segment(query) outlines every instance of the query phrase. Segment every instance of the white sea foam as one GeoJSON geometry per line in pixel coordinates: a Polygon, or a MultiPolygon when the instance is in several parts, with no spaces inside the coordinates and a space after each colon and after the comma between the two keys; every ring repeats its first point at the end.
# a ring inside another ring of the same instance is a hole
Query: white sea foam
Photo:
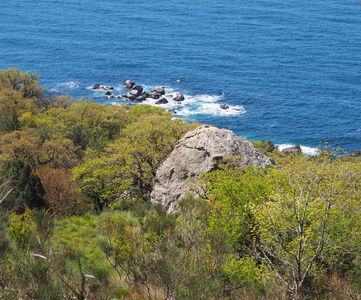
{"type": "MultiPolygon", "coordinates": [[[[229,105],[221,101],[224,97],[224,92],[220,95],[206,95],[208,94],[190,95],[168,86],[165,86],[165,93],[162,97],[168,100],[168,104],[154,104],[157,100],[149,98],[147,100],[140,102],[145,104],[162,107],[168,110],[173,109],[176,113],[177,116],[185,117],[189,116],[200,115],[227,116],[237,116],[246,113],[245,108],[241,105],[229,105]],[[172,99],[180,92],[184,94],[185,100],[178,102],[172,99]],[[229,109],[223,109],[219,106],[222,104],[226,104],[229,109]]],[[[139,84],[145,91],[149,93],[156,87],[160,86],[162,85],[149,85],[139,84]]],[[[130,92],[122,86],[124,85],[115,86],[115,90],[122,94],[130,92]]],[[[104,90],[93,90],[91,85],[86,88],[100,94],[104,94],[104,90]]],[[[124,103],[128,101],[123,98],[124,103]]],[[[119,94],[113,92],[114,95],[119,94]]]]}
{"type": "MultiPolygon", "coordinates": [[[[221,101],[224,95],[209,95],[203,94],[192,96],[193,95],[184,94],[185,100],[178,102],[173,100],[177,93],[177,91],[169,87],[166,87],[166,93],[163,97],[167,99],[169,103],[165,104],[157,105],[158,106],[164,107],[166,109],[173,109],[176,111],[176,115],[181,116],[203,115],[224,116],[235,116],[247,113],[243,106],[239,105],[231,106],[233,105],[228,105],[229,109],[223,109],[219,106],[223,103],[221,101]]],[[[144,103],[152,105],[156,105],[155,103],[157,100],[152,99],[148,99],[142,103],[144,103]]],[[[148,87],[144,90],[150,90],[155,87],[148,87]]]]}
{"type": "MultiPolygon", "coordinates": [[[[301,149],[303,153],[303,154],[308,155],[310,156],[315,155],[318,153],[318,149],[316,148],[305,146],[300,145],[301,149]]],[[[289,148],[295,146],[294,144],[278,144],[278,149],[281,151],[287,148],[289,148]]]]}
{"type": "Polygon", "coordinates": [[[69,81],[71,82],[66,82],[57,84],[57,87],[60,88],[79,88],[79,82],[73,81],[69,81]]]}

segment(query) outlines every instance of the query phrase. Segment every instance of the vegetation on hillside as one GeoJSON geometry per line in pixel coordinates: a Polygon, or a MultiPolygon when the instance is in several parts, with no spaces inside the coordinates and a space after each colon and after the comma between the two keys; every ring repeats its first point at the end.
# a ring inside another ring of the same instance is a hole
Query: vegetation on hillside
{"type": "Polygon", "coordinates": [[[149,204],[152,179],[158,167],[169,155],[181,137],[199,124],[173,118],[172,114],[161,108],[144,105],[112,107],[98,104],[89,99],[74,100],[67,96],[48,94],[40,84],[38,74],[8,68],[0,73],[0,298],[7,299],[279,299],[357,299],[361,297],[360,274],[361,217],[360,186],[361,167],[359,159],[325,145],[315,157],[280,153],[271,141],[253,142],[259,151],[275,159],[278,164],[266,171],[241,165],[239,157],[228,157],[219,162],[217,170],[201,176],[192,186],[187,197],[181,201],[176,214],[167,214],[163,207],[149,204]]]}

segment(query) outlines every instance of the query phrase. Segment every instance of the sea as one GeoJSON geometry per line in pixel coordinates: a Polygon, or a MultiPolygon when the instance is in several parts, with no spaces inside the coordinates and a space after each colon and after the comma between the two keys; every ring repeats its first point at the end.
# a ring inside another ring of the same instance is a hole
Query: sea
{"type": "MultiPolygon", "coordinates": [[[[102,0],[1,0],[0,27],[0,69],[14,67],[41,75],[41,84],[52,93],[67,94],[75,98],[92,98],[97,102],[104,104],[115,102],[135,105],[124,99],[104,99],[104,92],[90,89],[96,83],[115,87],[114,95],[125,94],[123,84],[128,78],[148,91],[159,86],[165,86],[169,103],[162,106],[168,109],[175,109],[177,118],[186,118],[234,131],[237,135],[250,140],[271,140],[282,148],[298,143],[306,153],[313,154],[320,141],[350,151],[361,149],[361,5],[355,0],[185,0],[102,0]],[[178,92],[186,96],[181,105],[171,99],[178,92]],[[229,106],[226,110],[220,108],[221,103],[229,106]]],[[[154,100],[147,100],[143,102],[154,105],[154,100]]]]}

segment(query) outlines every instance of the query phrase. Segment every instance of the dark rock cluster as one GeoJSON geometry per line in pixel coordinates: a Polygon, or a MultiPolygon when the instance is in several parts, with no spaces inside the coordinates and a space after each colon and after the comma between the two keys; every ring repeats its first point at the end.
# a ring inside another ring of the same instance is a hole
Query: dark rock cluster
{"type": "Polygon", "coordinates": [[[96,84],[90,89],[97,91],[104,91],[105,93],[105,97],[108,98],[116,98],[120,99],[121,97],[120,95],[116,96],[112,94],[112,90],[113,91],[116,89],[112,86],[106,86],[98,84],[96,84]]]}
{"type": "MultiPolygon", "coordinates": [[[[122,85],[130,91],[126,94],[120,95],[113,95],[112,91],[116,90],[114,87],[101,85],[96,83],[92,88],[94,90],[101,90],[106,92],[104,97],[109,98],[124,98],[130,101],[143,101],[149,98],[156,100],[155,104],[165,104],[169,101],[164,97],[161,96],[165,95],[165,87],[157,87],[153,89],[150,93],[145,92],[142,87],[129,80],[128,80],[122,85]]],[[[173,100],[179,102],[184,100],[185,98],[183,94],[177,93],[173,100]]]]}
{"type": "Polygon", "coordinates": [[[226,109],[224,110],[229,109],[229,106],[225,104],[221,104],[220,107],[222,109],[226,109]]]}

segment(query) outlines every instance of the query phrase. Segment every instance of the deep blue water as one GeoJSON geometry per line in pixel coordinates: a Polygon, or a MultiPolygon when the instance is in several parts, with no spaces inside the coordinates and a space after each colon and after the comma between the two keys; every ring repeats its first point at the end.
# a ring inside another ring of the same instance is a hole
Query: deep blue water
{"type": "Polygon", "coordinates": [[[316,147],[319,141],[327,141],[331,144],[350,150],[361,148],[361,108],[360,104],[361,76],[361,7],[356,0],[297,0],[177,0],[102,1],[80,0],[2,0],[0,19],[0,68],[16,67],[24,71],[30,70],[42,75],[40,82],[50,90],[69,94],[75,98],[90,97],[101,103],[111,103],[110,99],[103,98],[103,93],[92,91],[86,88],[96,83],[116,86],[120,95],[125,80],[130,79],[148,89],[157,86],[167,86],[169,93],[179,91],[186,95],[186,100],[181,106],[171,103],[178,111],[178,115],[232,130],[240,136],[251,139],[269,139],[280,144],[299,144],[310,147],[316,147]],[[229,105],[230,109],[224,112],[218,106],[223,103],[229,105]]]}

